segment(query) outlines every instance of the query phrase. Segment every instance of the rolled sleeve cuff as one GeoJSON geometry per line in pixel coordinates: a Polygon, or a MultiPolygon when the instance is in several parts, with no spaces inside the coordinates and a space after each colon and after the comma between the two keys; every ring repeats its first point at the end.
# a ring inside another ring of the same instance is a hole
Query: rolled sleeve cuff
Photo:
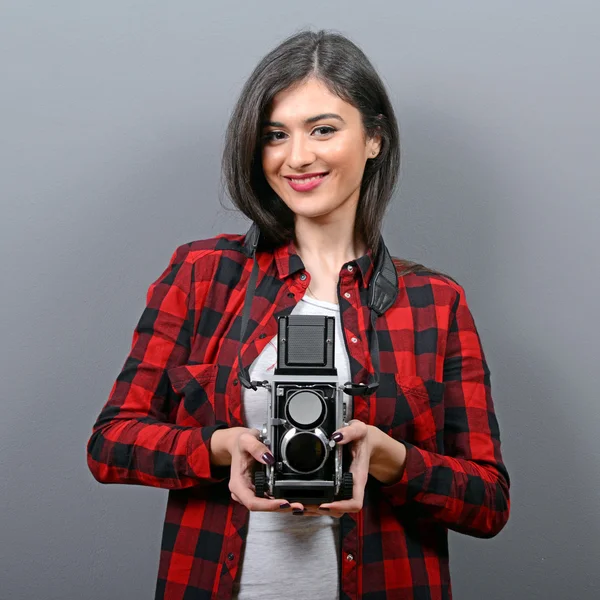
{"type": "Polygon", "coordinates": [[[407,450],[405,466],[402,476],[399,481],[381,487],[384,494],[396,505],[401,505],[416,498],[426,489],[430,475],[430,469],[425,458],[423,451],[408,442],[403,442],[407,450]]]}
{"type": "Polygon", "coordinates": [[[218,424],[216,425],[199,427],[192,430],[188,444],[188,465],[192,476],[198,479],[202,483],[217,483],[222,481],[229,477],[230,473],[230,467],[226,466],[216,466],[211,464],[210,459],[210,444],[213,433],[217,430],[227,428],[226,424],[218,424]]]}

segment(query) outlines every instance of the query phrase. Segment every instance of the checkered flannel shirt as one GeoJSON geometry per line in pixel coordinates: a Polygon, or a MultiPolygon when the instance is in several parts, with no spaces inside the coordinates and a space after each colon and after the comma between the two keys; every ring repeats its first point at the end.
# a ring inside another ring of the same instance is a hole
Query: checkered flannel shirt
{"type": "MultiPolygon", "coordinates": [[[[219,427],[244,426],[237,360],[241,315],[252,264],[245,251],[243,234],[223,234],[211,239],[191,242],[176,249],[167,268],[149,287],[145,308],[134,331],[131,349],[93,428],[87,447],[88,466],[99,482],[146,485],[170,490],[162,537],[156,599],[180,600],[229,599],[239,569],[248,522],[248,510],[231,499],[228,487],[228,468],[210,466],[210,437],[219,427]]],[[[379,390],[370,397],[355,397],[354,417],[374,426],[407,445],[406,467],[400,481],[386,486],[369,477],[362,511],[341,517],[340,599],[450,600],[451,594],[448,552],[448,529],[483,538],[495,536],[506,523],[509,513],[509,477],[502,460],[498,425],[491,396],[489,371],[463,288],[448,277],[425,270],[399,276],[399,292],[395,304],[376,320],[381,365],[379,390]]],[[[275,249],[258,251],[259,274],[242,354],[243,364],[249,366],[277,331],[277,317],[290,314],[311,281],[292,241],[275,249]]],[[[342,267],[339,282],[340,311],[353,382],[366,382],[372,369],[368,345],[369,314],[367,288],[374,271],[372,251],[342,267]]]]}

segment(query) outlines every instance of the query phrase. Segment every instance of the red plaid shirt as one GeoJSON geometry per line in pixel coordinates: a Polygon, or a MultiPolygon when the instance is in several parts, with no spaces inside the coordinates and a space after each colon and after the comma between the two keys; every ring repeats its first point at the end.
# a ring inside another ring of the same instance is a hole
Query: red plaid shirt
{"type": "MultiPolygon", "coordinates": [[[[170,490],[162,540],[156,597],[172,600],[230,599],[247,531],[248,510],[231,499],[227,483],[228,469],[209,465],[210,436],[218,427],[244,426],[237,360],[242,308],[252,264],[246,255],[243,235],[225,234],[183,245],[176,249],[167,268],[148,290],[146,307],[134,332],[131,350],[98,418],[88,444],[88,465],[98,482],[154,486],[170,490]]],[[[408,447],[406,468],[399,482],[386,486],[369,477],[362,512],[341,517],[340,599],[442,600],[452,598],[448,556],[448,528],[478,537],[492,537],[502,529],[509,515],[509,478],[501,457],[499,431],[490,391],[490,376],[474,322],[461,286],[444,276],[423,270],[399,277],[399,293],[393,306],[377,319],[376,327],[380,350],[380,386],[371,397],[355,397],[355,418],[376,426],[408,447]]],[[[289,314],[311,283],[292,242],[273,250],[258,250],[259,275],[242,353],[243,364],[248,367],[277,332],[277,317],[289,314]]],[[[340,313],[354,382],[366,382],[372,369],[368,345],[369,313],[367,287],[375,269],[371,252],[343,266],[339,284],[340,313]]]]}

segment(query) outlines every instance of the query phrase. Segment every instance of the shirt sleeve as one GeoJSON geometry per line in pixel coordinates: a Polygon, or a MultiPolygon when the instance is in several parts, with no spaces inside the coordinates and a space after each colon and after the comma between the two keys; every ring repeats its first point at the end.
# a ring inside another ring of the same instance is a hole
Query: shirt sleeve
{"type": "Polygon", "coordinates": [[[403,440],[407,450],[405,469],[401,479],[395,483],[381,487],[394,506],[415,502],[427,508],[427,513],[450,529],[477,537],[492,537],[502,529],[508,520],[510,503],[509,496],[510,479],[501,455],[499,428],[491,395],[490,375],[478,333],[462,287],[457,286],[458,296],[453,306],[444,361],[444,454],[426,451],[403,440]]]}
{"type": "Polygon", "coordinates": [[[227,426],[221,422],[203,427],[178,426],[173,421],[180,397],[172,389],[167,373],[168,369],[186,363],[190,353],[192,327],[189,317],[189,307],[192,288],[194,261],[190,259],[189,246],[183,245],[176,249],[167,267],[161,275],[148,289],[145,308],[135,329],[130,352],[94,425],[87,446],[87,463],[95,479],[102,483],[136,484],[171,489],[179,489],[223,480],[226,474],[222,467],[212,468],[210,462],[210,439],[215,430],[227,426]]]}

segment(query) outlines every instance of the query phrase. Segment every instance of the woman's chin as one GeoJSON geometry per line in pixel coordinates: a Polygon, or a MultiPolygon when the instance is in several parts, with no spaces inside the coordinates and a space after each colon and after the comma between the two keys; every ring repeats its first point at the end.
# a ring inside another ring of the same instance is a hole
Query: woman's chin
{"type": "Polygon", "coordinates": [[[286,203],[288,207],[297,217],[309,219],[315,219],[320,217],[324,217],[336,211],[339,207],[338,205],[333,205],[329,203],[319,202],[314,199],[311,201],[307,199],[306,201],[302,202],[295,201],[286,203]]]}
{"type": "Polygon", "coordinates": [[[328,217],[333,211],[333,209],[323,210],[296,210],[292,209],[295,215],[296,219],[311,220],[315,221],[324,219],[328,217]]]}

